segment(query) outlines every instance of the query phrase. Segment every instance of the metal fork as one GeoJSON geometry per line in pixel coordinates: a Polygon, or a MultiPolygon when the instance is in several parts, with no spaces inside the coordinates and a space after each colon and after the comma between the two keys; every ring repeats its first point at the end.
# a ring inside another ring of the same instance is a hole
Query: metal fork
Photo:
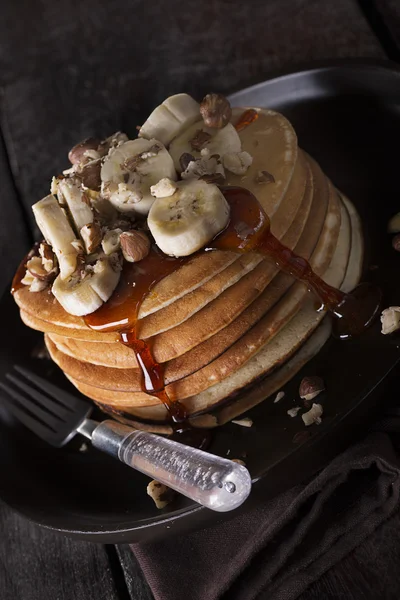
{"type": "Polygon", "coordinates": [[[232,510],[242,504],[249,495],[251,488],[251,477],[246,468],[234,462],[160,436],[137,430],[112,420],[106,420],[100,423],[89,418],[93,407],[87,402],[61,389],[45,379],[20,366],[14,366],[15,371],[6,375],[7,382],[0,382],[1,399],[6,408],[22,423],[43,440],[56,447],[63,447],[77,432],[91,440],[93,446],[137,470],[159,481],[204,506],[216,511],[223,512],[232,510]]]}

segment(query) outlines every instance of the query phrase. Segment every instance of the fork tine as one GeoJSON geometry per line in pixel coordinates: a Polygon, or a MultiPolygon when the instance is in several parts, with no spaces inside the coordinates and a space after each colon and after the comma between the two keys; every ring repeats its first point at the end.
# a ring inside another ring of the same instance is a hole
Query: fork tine
{"type": "Polygon", "coordinates": [[[2,402],[6,407],[19,421],[38,435],[43,438],[48,438],[56,432],[48,425],[38,420],[29,413],[24,410],[15,402],[9,400],[8,396],[16,399],[14,390],[0,381],[0,388],[8,395],[2,395],[2,402]]]}
{"type": "Polygon", "coordinates": [[[51,414],[46,410],[38,406],[32,401],[30,397],[27,397],[19,392],[13,388],[2,383],[2,388],[16,401],[32,415],[45,424],[51,429],[55,432],[57,432],[57,421],[59,424],[60,420],[57,416],[51,414]]]}
{"type": "Polygon", "coordinates": [[[73,413],[78,403],[81,404],[85,401],[62,390],[41,377],[33,373],[27,369],[18,365],[14,365],[14,369],[28,380],[36,385],[40,389],[45,392],[51,397],[53,398],[73,413]]]}
{"type": "MultiPolygon", "coordinates": [[[[51,400],[43,394],[10,373],[6,373],[6,378],[10,380],[13,384],[26,394],[29,398],[33,398],[38,403],[39,407],[43,407],[50,413],[61,420],[66,421],[70,413],[64,406],[57,403],[53,400],[51,400]]],[[[36,406],[34,407],[36,411],[36,406]]]]}

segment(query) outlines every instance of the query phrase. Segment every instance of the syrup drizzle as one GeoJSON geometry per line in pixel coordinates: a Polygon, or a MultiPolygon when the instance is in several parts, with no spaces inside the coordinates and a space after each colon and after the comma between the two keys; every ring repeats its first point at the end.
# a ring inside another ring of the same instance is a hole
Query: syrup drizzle
{"type": "MultiPolygon", "coordinates": [[[[240,253],[255,252],[271,257],[281,269],[307,285],[308,289],[318,297],[322,304],[319,310],[329,310],[335,317],[334,328],[337,336],[343,339],[361,334],[373,321],[379,311],[381,300],[381,293],[379,289],[369,284],[360,284],[350,295],[330,286],[314,273],[309,263],[286,247],[271,233],[269,219],[252,193],[241,187],[226,187],[221,189],[230,206],[230,220],[226,228],[214,238],[206,250],[226,250],[240,253]]],[[[103,332],[117,331],[122,342],[134,351],[142,375],[141,380],[142,391],[156,397],[164,404],[173,422],[182,423],[187,417],[185,407],[180,403],[169,398],[164,385],[164,365],[157,363],[153,356],[151,340],[141,340],[138,328],[138,315],[142,301],[158,282],[184,265],[194,257],[174,258],[166,256],[153,246],[148,256],[137,264],[125,263],[117,288],[108,302],[95,312],[85,317],[86,324],[92,329],[103,332]]],[[[25,265],[31,254],[22,261],[13,282],[13,292],[22,286],[21,281],[25,273],[25,265]]],[[[255,111],[246,111],[240,120],[243,124],[242,128],[259,116],[255,111]],[[249,115],[244,119],[246,113],[255,113],[257,116],[249,115]]]]}

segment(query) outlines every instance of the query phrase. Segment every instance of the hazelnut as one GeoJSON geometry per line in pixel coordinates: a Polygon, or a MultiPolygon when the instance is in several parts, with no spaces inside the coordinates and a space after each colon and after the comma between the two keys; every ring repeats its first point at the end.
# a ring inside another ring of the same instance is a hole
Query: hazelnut
{"type": "Polygon", "coordinates": [[[84,243],[87,253],[90,254],[94,252],[98,247],[102,241],[101,228],[96,222],[92,222],[87,224],[81,228],[80,233],[82,239],[84,243]]]}
{"type": "Polygon", "coordinates": [[[229,101],[221,94],[212,93],[205,96],[200,105],[200,112],[206,126],[213,128],[222,128],[228,124],[232,115],[232,110],[229,101]]]}
{"type": "Polygon", "coordinates": [[[69,151],[68,155],[69,161],[70,159],[71,164],[78,164],[82,162],[85,158],[84,153],[89,150],[97,150],[100,145],[101,141],[97,138],[89,137],[77,144],[69,151]]]}
{"type": "Polygon", "coordinates": [[[189,163],[195,161],[195,157],[191,154],[186,152],[181,155],[179,160],[181,171],[181,172],[186,171],[187,167],[188,167],[189,163]]]}
{"type": "Polygon", "coordinates": [[[400,233],[399,233],[393,237],[392,242],[392,246],[396,251],[400,252],[400,233]]]}
{"type": "Polygon", "coordinates": [[[209,142],[212,136],[208,133],[202,130],[203,129],[198,129],[200,130],[197,130],[194,136],[190,141],[190,144],[193,150],[200,151],[203,147],[204,149],[205,144],[209,142]]]}
{"type": "Polygon", "coordinates": [[[299,390],[299,394],[301,398],[307,401],[311,401],[323,391],[325,390],[324,382],[321,377],[317,376],[309,376],[303,378],[300,384],[299,390]]]}
{"type": "Polygon", "coordinates": [[[99,191],[101,187],[101,159],[96,159],[98,160],[93,160],[84,165],[75,172],[76,176],[86,188],[88,188],[91,190],[99,191]]]}
{"type": "Polygon", "coordinates": [[[149,254],[150,248],[150,240],[144,232],[135,230],[133,231],[123,232],[120,236],[120,242],[124,258],[129,262],[137,262],[145,258],[149,254]]]}

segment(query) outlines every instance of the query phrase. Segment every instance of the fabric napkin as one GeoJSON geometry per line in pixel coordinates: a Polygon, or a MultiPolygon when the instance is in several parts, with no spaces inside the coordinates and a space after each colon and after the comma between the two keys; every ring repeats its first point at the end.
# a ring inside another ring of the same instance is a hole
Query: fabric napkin
{"type": "Polygon", "coordinates": [[[396,510],[400,493],[400,466],[392,441],[386,433],[375,432],[339,456],[306,485],[297,486],[269,501],[214,527],[159,541],[130,545],[137,559],[156,600],[292,600],[298,597],[306,588],[359,544],[396,510]]]}

